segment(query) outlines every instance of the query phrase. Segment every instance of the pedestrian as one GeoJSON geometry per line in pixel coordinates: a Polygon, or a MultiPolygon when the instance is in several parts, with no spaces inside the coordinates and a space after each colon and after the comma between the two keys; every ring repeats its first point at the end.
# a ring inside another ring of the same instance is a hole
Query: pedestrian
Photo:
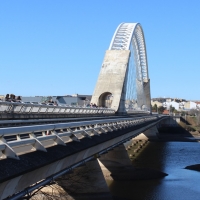
{"type": "Polygon", "coordinates": [[[12,94],[10,95],[11,99],[12,102],[16,102],[15,96],[16,95],[12,94]]]}
{"type": "Polygon", "coordinates": [[[16,102],[20,102],[21,104],[21,97],[19,95],[16,99],[16,102]]]}
{"type": "Polygon", "coordinates": [[[97,106],[94,102],[93,107],[97,108],[97,106]]]}
{"type": "Polygon", "coordinates": [[[9,94],[6,94],[5,101],[11,102],[9,101],[11,101],[10,96],[9,94]]]}

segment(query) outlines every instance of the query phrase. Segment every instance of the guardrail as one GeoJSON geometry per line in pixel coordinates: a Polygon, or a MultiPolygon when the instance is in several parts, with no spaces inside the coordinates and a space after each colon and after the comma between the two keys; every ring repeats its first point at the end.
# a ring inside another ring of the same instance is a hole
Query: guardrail
{"type": "Polygon", "coordinates": [[[46,105],[32,104],[28,104],[13,102],[0,102],[0,113],[7,113],[26,114],[84,114],[82,115],[87,114],[114,114],[115,112],[114,110],[106,108],[88,108],[80,107],[60,106],[54,106],[46,105]]]}
{"type": "Polygon", "coordinates": [[[90,138],[95,135],[98,135],[120,129],[137,125],[145,122],[154,120],[159,118],[158,117],[150,116],[149,117],[125,118],[112,119],[108,119],[89,121],[62,123],[45,125],[25,126],[21,127],[17,127],[1,128],[0,131],[0,160],[3,159],[10,158],[19,159],[19,155],[39,150],[42,151],[47,151],[46,148],[57,145],[66,145],[66,143],[74,141],[81,141],[85,136],[90,138]]]}

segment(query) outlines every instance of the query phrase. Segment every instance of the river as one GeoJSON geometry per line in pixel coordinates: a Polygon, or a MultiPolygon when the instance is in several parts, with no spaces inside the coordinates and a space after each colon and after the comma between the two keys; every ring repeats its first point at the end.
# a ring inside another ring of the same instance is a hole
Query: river
{"type": "Polygon", "coordinates": [[[113,196],[117,199],[124,200],[192,200],[200,200],[200,172],[189,170],[184,168],[189,165],[200,164],[200,143],[196,142],[149,142],[144,148],[142,152],[132,161],[134,167],[139,168],[149,168],[159,170],[168,174],[168,175],[163,178],[148,180],[122,181],[108,181],[107,183],[113,196]]]}

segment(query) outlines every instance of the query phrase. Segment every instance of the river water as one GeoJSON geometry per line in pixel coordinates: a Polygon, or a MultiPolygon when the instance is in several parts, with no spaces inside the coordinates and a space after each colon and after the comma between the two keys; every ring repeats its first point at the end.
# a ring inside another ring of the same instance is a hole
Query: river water
{"type": "Polygon", "coordinates": [[[184,168],[189,165],[200,164],[200,143],[196,142],[149,142],[144,148],[140,154],[132,161],[134,167],[141,168],[149,168],[159,170],[168,174],[168,175],[163,178],[148,180],[121,181],[111,181],[107,182],[111,191],[112,195],[121,200],[172,200],[200,200],[200,172],[191,170],[185,169],[184,168]]]}

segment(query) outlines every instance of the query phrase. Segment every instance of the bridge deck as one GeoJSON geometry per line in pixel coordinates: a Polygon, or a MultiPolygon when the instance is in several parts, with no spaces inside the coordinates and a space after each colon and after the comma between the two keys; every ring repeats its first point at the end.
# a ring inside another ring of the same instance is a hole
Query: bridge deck
{"type": "Polygon", "coordinates": [[[47,152],[37,151],[29,153],[22,155],[19,156],[20,160],[17,160],[8,158],[0,161],[0,181],[3,182],[28,172],[44,166],[76,153],[92,147],[105,142],[112,139],[125,134],[131,131],[136,130],[149,124],[153,122],[152,120],[151,122],[147,122],[124,129],[122,129],[105,134],[101,134],[100,136],[96,135],[92,136],[92,139],[87,137],[83,138],[80,142],[73,141],[66,144],[68,145],[65,146],[59,145],[48,148],[47,147],[47,152]]]}

